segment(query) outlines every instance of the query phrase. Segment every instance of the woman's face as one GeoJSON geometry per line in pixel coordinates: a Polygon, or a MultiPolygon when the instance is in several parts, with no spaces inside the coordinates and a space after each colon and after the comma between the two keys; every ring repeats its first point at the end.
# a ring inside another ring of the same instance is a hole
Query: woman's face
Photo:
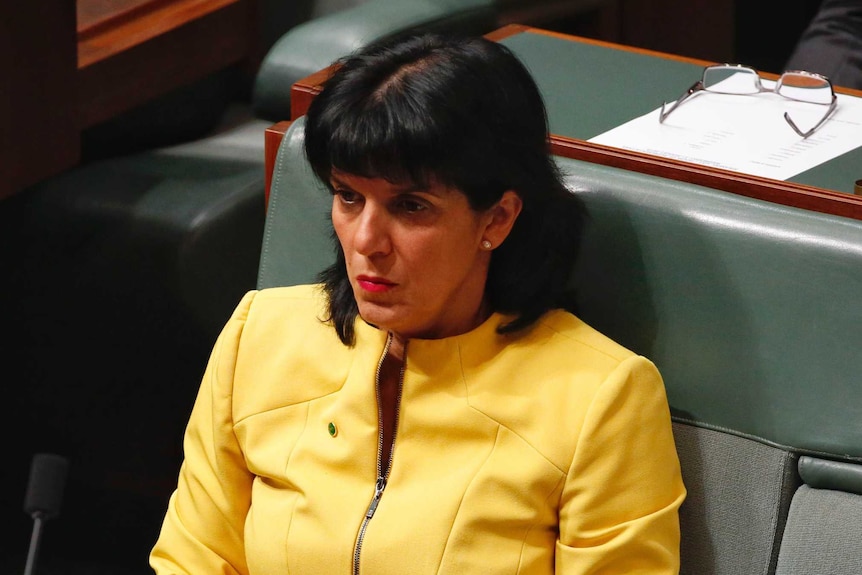
{"type": "Polygon", "coordinates": [[[381,178],[365,178],[333,170],[331,182],[334,192],[332,214],[334,228],[344,253],[348,274],[361,317],[367,322],[406,338],[434,339],[459,334],[473,329],[487,317],[484,293],[491,252],[505,237],[520,209],[520,199],[512,192],[506,192],[509,202],[517,206],[507,226],[502,201],[486,211],[478,212],[471,209],[466,196],[458,190],[434,183],[425,188],[395,184],[381,178]]]}

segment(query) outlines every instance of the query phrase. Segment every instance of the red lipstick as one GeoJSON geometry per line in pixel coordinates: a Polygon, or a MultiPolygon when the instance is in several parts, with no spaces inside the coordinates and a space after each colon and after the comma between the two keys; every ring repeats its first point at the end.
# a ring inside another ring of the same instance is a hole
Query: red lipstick
{"type": "Polygon", "coordinates": [[[378,293],[387,291],[394,287],[396,284],[383,278],[361,275],[356,278],[357,282],[362,289],[369,292],[378,293]]]}

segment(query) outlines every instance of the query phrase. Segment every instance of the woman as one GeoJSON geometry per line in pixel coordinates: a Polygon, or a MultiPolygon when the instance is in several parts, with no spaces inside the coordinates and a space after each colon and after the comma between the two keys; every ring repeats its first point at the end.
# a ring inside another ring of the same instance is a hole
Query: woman
{"type": "Polygon", "coordinates": [[[306,152],[313,169],[331,191],[337,262],[323,273],[321,285],[270,289],[246,294],[215,346],[185,435],[185,461],[150,563],[158,573],[329,574],[509,574],[676,573],[679,563],[678,508],[684,497],[663,383],[653,364],[601,335],[566,310],[566,283],[581,233],[582,207],[564,186],[548,151],[545,109],[537,87],[522,64],[504,46],[484,39],[425,36],[375,45],[341,62],[306,116],[306,152]]]}

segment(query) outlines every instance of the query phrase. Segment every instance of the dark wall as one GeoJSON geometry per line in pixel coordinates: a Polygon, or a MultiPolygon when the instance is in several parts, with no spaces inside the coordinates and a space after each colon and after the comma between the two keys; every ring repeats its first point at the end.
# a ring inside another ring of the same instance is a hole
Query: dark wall
{"type": "Polygon", "coordinates": [[[777,73],[784,71],[784,65],[809,21],[815,14],[819,5],[819,0],[760,0],[756,2],[746,1],[737,1],[735,21],[736,25],[735,53],[736,61],[750,65],[762,71],[777,73]]]}
{"type": "Polygon", "coordinates": [[[747,64],[766,72],[780,73],[804,29],[817,10],[821,0],[760,0],[756,2],[740,0],[620,0],[607,2],[599,13],[591,13],[549,23],[548,27],[558,31],[610,41],[632,46],[711,61],[747,64]]]}

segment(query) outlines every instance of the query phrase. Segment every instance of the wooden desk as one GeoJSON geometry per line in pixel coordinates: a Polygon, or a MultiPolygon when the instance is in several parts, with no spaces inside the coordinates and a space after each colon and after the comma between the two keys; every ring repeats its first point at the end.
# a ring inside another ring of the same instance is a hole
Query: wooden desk
{"type": "Polygon", "coordinates": [[[256,0],[43,0],[0,2],[0,41],[4,41],[0,55],[0,131],[0,200],[46,178],[76,165],[80,158],[80,132],[147,101],[241,60],[257,58],[256,0]]]}
{"type": "MultiPolygon", "coordinates": [[[[558,155],[684,181],[777,203],[858,219],[862,219],[862,197],[853,194],[853,182],[862,177],[862,147],[784,182],[591,143],[587,140],[628,120],[649,112],[665,101],[673,101],[698,77],[703,67],[711,62],[623,46],[511,24],[487,36],[510,47],[530,69],[542,91],[548,108],[552,150],[558,155]]],[[[323,70],[295,84],[291,93],[292,119],[304,114],[329,72],[323,70]]],[[[268,131],[266,143],[277,148],[267,151],[267,171],[269,175],[285,124],[277,124],[268,131]]],[[[837,88],[840,92],[862,97],[862,92],[837,88]]]]}
{"type": "Polygon", "coordinates": [[[78,92],[78,124],[82,128],[90,127],[167,92],[194,81],[251,55],[256,31],[252,20],[254,3],[248,0],[112,0],[106,10],[104,0],[78,0],[77,44],[78,92]]]}

